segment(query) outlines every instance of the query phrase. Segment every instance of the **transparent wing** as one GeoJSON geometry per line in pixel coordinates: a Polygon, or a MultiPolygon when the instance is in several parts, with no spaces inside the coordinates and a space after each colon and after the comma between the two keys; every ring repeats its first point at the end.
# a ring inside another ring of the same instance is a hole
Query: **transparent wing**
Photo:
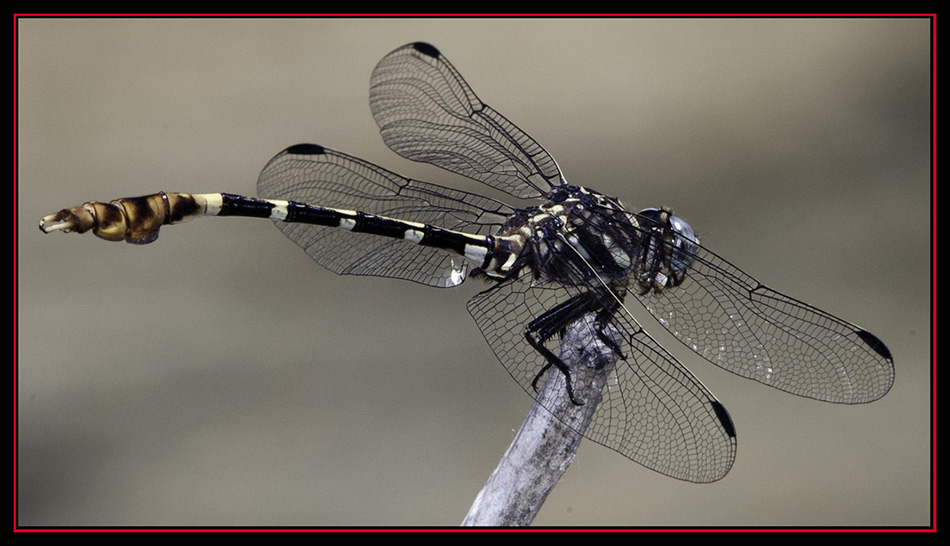
{"type": "Polygon", "coordinates": [[[832,402],[853,404],[870,402],[886,395],[894,380],[894,364],[889,350],[876,336],[857,326],[807,304],[770,289],[704,247],[698,246],[684,281],[680,286],[639,295],[640,301],[656,319],[688,347],[717,366],[737,374],[797,395],[832,402]]]}
{"type": "Polygon", "coordinates": [[[419,42],[401,47],[385,56],[374,69],[371,79],[370,106],[385,142],[392,150],[408,159],[430,163],[476,180],[520,198],[545,196],[552,186],[564,184],[556,161],[534,140],[500,114],[480,101],[459,73],[435,47],[419,42]]]}
{"type": "MultiPolygon", "coordinates": [[[[316,145],[305,144],[290,147],[272,158],[261,172],[258,182],[258,195],[263,198],[298,201],[326,207],[355,210],[482,235],[495,232],[511,211],[506,205],[486,197],[405,178],[363,160],[316,145]]],[[[314,261],[338,274],[367,275],[401,278],[436,287],[450,287],[461,283],[467,275],[470,264],[463,258],[440,249],[421,246],[407,241],[348,231],[337,228],[277,221],[276,225],[286,235],[305,250],[314,261]]]]}
{"type": "MultiPolygon", "coordinates": [[[[722,478],[731,468],[736,452],[735,434],[731,421],[722,406],[694,375],[648,335],[633,318],[621,310],[613,315],[607,328],[617,332],[622,357],[616,364],[603,391],[603,397],[584,436],[616,451],[646,467],[672,477],[695,482],[710,482],[722,478]]],[[[588,288],[533,284],[532,273],[527,272],[521,278],[502,283],[478,294],[469,301],[468,308],[492,349],[511,375],[530,396],[537,397],[531,382],[548,362],[525,340],[524,329],[533,319],[588,288]]],[[[549,349],[556,354],[558,339],[548,340],[549,349]]],[[[548,373],[561,373],[552,367],[548,373]]]]}

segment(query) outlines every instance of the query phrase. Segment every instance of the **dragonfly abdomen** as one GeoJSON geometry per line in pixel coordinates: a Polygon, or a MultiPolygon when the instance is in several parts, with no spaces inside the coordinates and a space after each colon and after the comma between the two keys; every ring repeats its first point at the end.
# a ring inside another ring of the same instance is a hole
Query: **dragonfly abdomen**
{"type": "Polygon", "coordinates": [[[147,244],[155,240],[162,225],[181,222],[204,215],[217,215],[220,210],[221,194],[194,194],[161,192],[145,196],[117,199],[107,203],[93,201],[46,216],[40,221],[39,228],[45,233],[56,231],[83,233],[91,231],[100,238],[111,241],[125,241],[136,244],[147,244]]]}
{"type": "Polygon", "coordinates": [[[427,224],[396,219],[352,210],[323,207],[292,201],[262,199],[227,193],[194,194],[169,192],[161,192],[140,197],[122,198],[106,203],[93,201],[46,216],[40,221],[39,228],[45,233],[58,231],[83,233],[88,231],[105,240],[144,244],[150,243],[157,239],[161,226],[183,222],[203,216],[229,216],[250,217],[339,228],[354,232],[406,240],[424,246],[440,248],[458,253],[483,268],[487,263],[494,245],[493,238],[443,228],[427,224]]]}

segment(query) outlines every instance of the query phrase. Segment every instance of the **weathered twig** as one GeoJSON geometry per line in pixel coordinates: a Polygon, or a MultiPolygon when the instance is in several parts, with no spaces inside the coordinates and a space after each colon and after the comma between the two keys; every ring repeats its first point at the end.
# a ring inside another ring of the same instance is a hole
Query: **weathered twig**
{"type": "MultiPolygon", "coordinates": [[[[575,395],[584,405],[573,405],[566,392],[564,375],[552,367],[536,400],[512,443],[474,502],[462,525],[469,526],[529,526],[551,490],[573,461],[583,433],[590,423],[603,395],[604,387],[619,355],[597,336],[594,315],[588,315],[569,326],[561,340],[558,356],[571,368],[575,395]]],[[[607,324],[603,331],[620,347],[619,331],[607,324]]]]}

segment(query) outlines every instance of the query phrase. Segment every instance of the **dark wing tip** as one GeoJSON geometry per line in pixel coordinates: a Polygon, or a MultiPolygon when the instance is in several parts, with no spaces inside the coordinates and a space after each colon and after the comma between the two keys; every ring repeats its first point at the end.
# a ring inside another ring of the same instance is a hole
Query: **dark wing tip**
{"type": "Polygon", "coordinates": [[[325,150],[322,146],[314,144],[304,143],[302,144],[297,144],[286,148],[285,152],[287,153],[303,155],[315,155],[324,154],[325,150]]]}
{"type": "Polygon", "coordinates": [[[438,58],[441,54],[439,50],[434,46],[428,43],[424,42],[416,42],[411,44],[414,49],[419,52],[430,57],[434,58],[438,58]]]}
{"type": "Polygon", "coordinates": [[[718,401],[714,400],[711,403],[713,409],[723,428],[729,437],[736,438],[736,433],[734,425],[730,415],[723,405],[718,401]]]}
{"type": "Polygon", "coordinates": [[[889,350],[883,342],[873,334],[863,329],[855,332],[867,345],[881,356],[890,362],[893,362],[892,356],[889,350]]]}

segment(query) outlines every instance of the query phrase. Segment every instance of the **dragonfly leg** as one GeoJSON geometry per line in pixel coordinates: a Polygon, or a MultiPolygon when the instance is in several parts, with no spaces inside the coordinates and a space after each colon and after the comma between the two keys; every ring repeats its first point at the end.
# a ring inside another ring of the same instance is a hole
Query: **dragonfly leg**
{"type": "Polygon", "coordinates": [[[536,392],[539,379],[553,366],[565,375],[567,394],[575,405],[584,405],[574,395],[572,374],[569,366],[545,346],[545,342],[555,336],[563,333],[567,327],[588,313],[597,312],[595,333],[598,339],[618,356],[622,356],[621,350],[617,343],[608,336],[604,330],[617,306],[604,307],[602,295],[589,291],[573,297],[551,309],[530,322],[525,329],[524,333],[528,343],[545,358],[547,363],[532,380],[532,386],[536,392]]]}

